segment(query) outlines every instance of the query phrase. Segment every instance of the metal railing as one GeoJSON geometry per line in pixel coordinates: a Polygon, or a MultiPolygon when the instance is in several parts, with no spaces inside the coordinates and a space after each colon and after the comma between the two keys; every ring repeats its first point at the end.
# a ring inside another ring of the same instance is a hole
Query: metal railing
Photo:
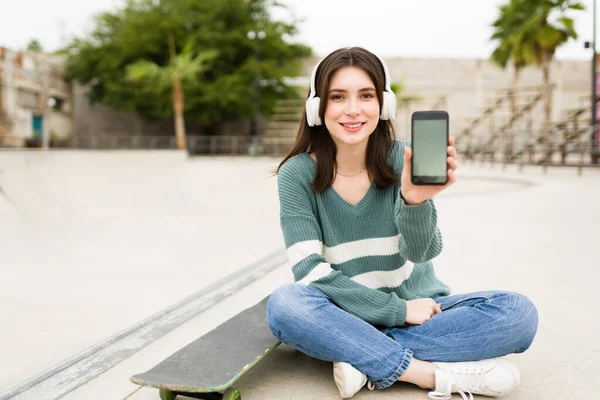
{"type": "Polygon", "coordinates": [[[283,156],[288,152],[295,140],[295,136],[276,137],[264,136],[259,136],[255,137],[244,135],[246,136],[194,136],[188,137],[188,152],[192,155],[250,155],[252,156],[261,155],[278,157],[283,156]]]}
{"type": "Polygon", "coordinates": [[[592,163],[592,158],[600,156],[600,149],[597,144],[595,150],[591,144],[591,139],[592,128],[588,126],[579,130],[576,134],[556,128],[545,130],[518,130],[502,132],[475,134],[457,139],[456,147],[462,161],[483,164],[489,163],[490,165],[501,164],[505,166],[511,164],[519,165],[521,171],[525,165],[542,166],[545,174],[549,166],[576,167],[580,175],[583,167],[599,167],[600,165],[592,163]]]}
{"type": "MultiPolygon", "coordinates": [[[[458,137],[456,146],[461,161],[477,163],[532,165],[579,167],[598,166],[592,163],[591,127],[584,127],[576,135],[555,128],[547,131],[518,130],[502,132],[472,134],[466,137],[458,137]]],[[[259,156],[285,157],[295,140],[295,136],[274,137],[270,136],[231,135],[225,136],[189,135],[187,139],[187,151],[192,156],[259,156]]],[[[108,135],[82,135],[63,140],[53,140],[50,144],[51,148],[110,150],[144,149],[153,150],[176,148],[176,141],[174,136],[108,135]]],[[[40,143],[19,137],[9,136],[0,136],[0,147],[20,148],[29,147],[41,147],[40,143]]],[[[596,155],[600,155],[600,149],[596,148],[596,155]]]]}
{"type": "MultiPolygon", "coordinates": [[[[210,136],[205,135],[190,135],[186,136],[187,144],[187,150],[190,155],[209,155],[213,156],[222,155],[235,156],[248,155],[253,156],[262,155],[279,157],[285,155],[294,142],[295,136],[276,137],[272,136],[261,136],[253,137],[249,135],[210,136]]],[[[61,148],[107,150],[145,149],[149,150],[176,149],[176,140],[174,136],[117,135],[78,135],[68,139],[54,140],[49,143],[50,148],[61,148]]],[[[43,144],[39,141],[15,136],[0,136],[0,148],[41,148],[43,144]]]]}

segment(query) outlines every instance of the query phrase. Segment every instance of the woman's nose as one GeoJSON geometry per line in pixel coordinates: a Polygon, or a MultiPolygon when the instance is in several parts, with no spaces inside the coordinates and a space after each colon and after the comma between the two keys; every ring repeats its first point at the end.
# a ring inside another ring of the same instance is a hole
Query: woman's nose
{"type": "Polygon", "coordinates": [[[346,115],[357,115],[361,112],[358,101],[356,100],[351,99],[347,101],[346,110],[346,115]]]}

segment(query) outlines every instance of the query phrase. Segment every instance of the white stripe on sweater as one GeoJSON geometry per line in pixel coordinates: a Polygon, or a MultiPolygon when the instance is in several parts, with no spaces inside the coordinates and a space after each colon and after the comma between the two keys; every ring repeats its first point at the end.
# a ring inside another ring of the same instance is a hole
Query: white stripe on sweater
{"type": "Polygon", "coordinates": [[[391,288],[399,287],[404,281],[408,280],[414,268],[413,264],[407,261],[404,266],[392,271],[375,271],[357,275],[351,278],[354,281],[372,289],[377,289],[386,287],[391,288]]]}
{"type": "Polygon", "coordinates": [[[333,270],[330,265],[331,264],[325,263],[320,263],[307,274],[304,278],[297,282],[297,283],[301,284],[308,285],[312,282],[322,278],[333,272],[333,270]]]}
{"type": "Polygon", "coordinates": [[[398,253],[398,246],[400,235],[390,237],[367,239],[344,243],[333,247],[324,247],[323,252],[325,259],[332,264],[340,264],[358,258],[370,256],[378,256],[393,255],[398,253]]]}
{"type": "Polygon", "coordinates": [[[296,265],[297,264],[312,254],[316,254],[321,255],[323,246],[319,240],[310,240],[296,243],[288,248],[287,251],[288,258],[292,265],[296,265]]]}
{"type": "Polygon", "coordinates": [[[340,264],[358,258],[372,256],[380,256],[393,255],[398,253],[398,244],[400,235],[390,237],[367,239],[344,243],[333,247],[326,247],[318,240],[303,241],[294,244],[287,249],[288,258],[292,265],[295,265],[309,256],[315,254],[322,255],[330,264],[340,264]]]}
{"type": "MultiPolygon", "coordinates": [[[[392,255],[398,253],[398,243],[400,234],[392,237],[369,239],[350,242],[331,247],[326,247],[318,240],[298,242],[287,249],[288,258],[292,265],[296,265],[313,254],[322,255],[329,263],[320,263],[314,268],[302,279],[298,283],[307,285],[334,272],[330,264],[338,264],[362,257],[392,255]]],[[[397,287],[411,276],[413,265],[408,262],[402,267],[393,271],[375,271],[355,276],[353,280],[369,288],[397,287]]]]}
{"type": "MultiPolygon", "coordinates": [[[[314,254],[321,256],[323,245],[319,240],[314,240],[308,241],[299,242],[291,246],[287,250],[288,258],[291,264],[294,266],[301,262],[301,261],[314,254]]],[[[304,278],[296,283],[307,285],[314,281],[326,276],[333,271],[329,263],[320,263],[312,269],[304,278]]]]}

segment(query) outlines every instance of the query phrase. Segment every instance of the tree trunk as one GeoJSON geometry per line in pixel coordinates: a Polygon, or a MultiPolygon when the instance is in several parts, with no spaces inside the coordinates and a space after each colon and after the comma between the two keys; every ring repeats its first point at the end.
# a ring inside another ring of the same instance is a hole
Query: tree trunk
{"type": "Polygon", "coordinates": [[[508,124],[507,131],[505,134],[506,140],[507,138],[505,156],[508,161],[512,161],[514,157],[514,138],[515,134],[514,129],[514,124],[516,120],[517,112],[517,101],[518,89],[520,77],[520,66],[515,64],[514,69],[514,73],[512,85],[509,99],[510,103],[511,115],[510,123],[508,124]]]}
{"type": "MultiPolygon", "coordinates": [[[[1,77],[0,80],[0,137],[4,136],[5,135],[6,135],[7,130],[5,127],[5,119],[3,101],[3,96],[2,89],[3,87],[1,77]]],[[[2,139],[0,138],[0,146],[2,146],[2,139]]]]}
{"type": "Polygon", "coordinates": [[[181,87],[181,83],[176,76],[173,83],[173,106],[175,118],[175,128],[177,148],[181,150],[186,148],[186,138],[184,118],[183,111],[183,95],[181,87]]]}
{"type": "Polygon", "coordinates": [[[552,117],[552,89],[550,86],[550,57],[548,54],[544,54],[542,69],[543,70],[544,90],[544,101],[545,99],[544,108],[545,128],[549,130],[550,126],[552,117]]]}
{"type": "Polygon", "coordinates": [[[511,120],[508,129],[512,129],[516,115],[517,111],[516,101],[516,97],[518,92],[518,88],[520,76],[520,67],[515,64],[514,71],[513,80],[511,90],[510,102],[511,116],[511,120]]]}

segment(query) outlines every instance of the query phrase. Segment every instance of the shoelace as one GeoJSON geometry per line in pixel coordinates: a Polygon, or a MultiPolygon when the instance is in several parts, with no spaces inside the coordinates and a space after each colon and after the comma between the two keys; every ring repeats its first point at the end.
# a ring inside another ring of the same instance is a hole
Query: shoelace
{"type": "Polygon", "coordinates": [[[451,376],[451,386],[446,393],[431,391],[428,395],[429,399],[436,400],[450,400],[454,389],[459,395],[460,394],[463,400],[473,400],[472,391],[478,392],[484,385],[484,369],[482,368],[471,369],[450,367],[447,371],[451,376]],[[467,380],[467,384],[463,382],[467,380]]]}
{"type": "MultiPolygon", "coordinates": [[[[472,393],[465,387],[456,383],[453,387],[456,391],[456,392],[460,394],[463,400],[474,400],[472,393]],[[467,397],[467,393],[468,395],[470,397],[467,397]]],[[[428,398],[434,400],[450,400],[453,392],[440,393],[442,392],[429,392],[428,398]]]]}
{"type": "Polygon", "coordinates": [[[375,386],[369,379],[367,382],[367,386],[368,390],[372,391],[375,390],[375,386]]]}

